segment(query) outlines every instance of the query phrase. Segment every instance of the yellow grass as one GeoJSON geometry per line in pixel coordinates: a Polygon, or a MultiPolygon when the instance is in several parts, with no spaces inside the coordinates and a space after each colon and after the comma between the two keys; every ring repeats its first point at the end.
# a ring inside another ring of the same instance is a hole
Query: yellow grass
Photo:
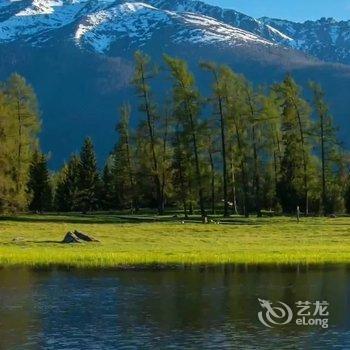
{"type": "Polygon", "coordinates": [[[0,266],[59,266],[111,268],[227,264],[301,264],[350,263],[350,218],[327,219],[323,218],[304,218],[298,225],[294,218],[275,218],[253,219],[234,218],[215,224],[205,225],[193,222],[181,224],[180,219],[165,217],[161,219],[149,216],[137,217],[119,217],[111,215],[99,215],[83,216],[75,215],[65,216],[51,215],[1,218],[0,222],[0,266]],[[85,232],[100,240],[100,243],[89,243],[69,245],[60,243],[66,232],[75,229],[85,232]]]}

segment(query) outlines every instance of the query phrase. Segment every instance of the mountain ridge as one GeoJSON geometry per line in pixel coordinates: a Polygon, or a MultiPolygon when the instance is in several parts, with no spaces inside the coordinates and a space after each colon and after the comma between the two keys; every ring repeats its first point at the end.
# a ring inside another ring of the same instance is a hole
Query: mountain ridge
{"type": "MultiPolygon", "coordinates": [[[[215,41],[228,41],[235,39],[235,33],[241,40],[244,35],[247,40],[252,38],[266,45],[273,44],[299,51],[318,59],[328,62],[350,64],[350,21],[336,21],[331,18],[322,18],[316,21],[295,22],[286,20],[263,17],[258,19],[231,9],[225,9],[196,0],[147,0],[141,1],[100,0],[0,0],[0,44],[17,40],[29,41],[38,45],[50,38],[50,33],[73,24],[75,32],[69,35],[75,38],[79,45],[79,39],[83,37],[81,29],[87,21],[91,31],[100,29],[93,28],[92,24],[94,19],[96,26],[106,25],[109,20],[109,30],[129,31],[133,28],[128,25],[126,18],[134,13],[139,17],[138,25],[142,24],[142,16],[151,17],[158,11],[159,16],[153,16],[154,20],[144,21],[144,32],[140,29],[142,34],[146,34],[153,30],[152,26],[157,21],[182,21],[184,26],[193,24],[192,31],[178,32],[183,35],[183,40],[188,40],[189,33],[194,36],[193,40],[201,41],[201,36],[211,37],[215,41]],[[195,14],[198,18],[197,22],[191,21],[189,13],[195,14]],[[203,25],[206,20],[208,25],[205,31],[203,25]],[[194,30],[201,31],[199,35],[195,35],[194,30]],[[131,7],[139,9],[135,11],[130,11],[131,7]],[[144,12],[147,7],[150,13],[144,12]],[[117,21],[124,22],[118,25],[117,21]],[[119,16],[115,15],[119,10],[119,16]],[[202,28],[196,28],[201,24],[202,28]]],[[[93,41],[93,45],[87,45],[100,52],[108,48],[107,41],[113,41],[113,36],[104,34],[102,40],[106,43],[97,43],[96,32],[87,36],[93,41]]]]}
{"type": "MultiPolygon", "coordinates": [[[[112,1],[86,0],[0,0],[0,79],[5,79],[15,71],[26,77],[38,93],[43,119],[42,143],[44,151],[53,153],[52,165],[58,165],[72,152],[76,151],[86,135],[92,136],[95,141],[98,154],[105,156],[112,147],[115,140],[114,126],[117,120],[117,107],[123,102],[132,100],[135,92],[130,84],[133,70],[133,53],[140,49],[151,56],[154,61],[161,66],[163,53],[177,56],[186,60],[196,76],[203,95],[209,95],[210,78],[197,66],[199,61],[207,60],[229,65],[237,72],[245,75],[256,84],[270,84],[281,80],[286,73],[292,73],[305,88],[309,79],[317,80],[326,87],[331,107],[339,124],[344,125],[343,134],[350,132],[345,121],[346,111],[341,101],[347,99],[346,93],[350,88],[350,66],[337,61],[325,62],[311,53],[298,50],[290,44],[283,33],[271,25],[233,10],[226,10],[197,1],[184,0],[112,1]]],[[[156,83],[154,87],[155,95],[162,96],[163,86],[156,83]]],[[[133,120],[138,120],[137,103],[133,101],[133,120]]]]}

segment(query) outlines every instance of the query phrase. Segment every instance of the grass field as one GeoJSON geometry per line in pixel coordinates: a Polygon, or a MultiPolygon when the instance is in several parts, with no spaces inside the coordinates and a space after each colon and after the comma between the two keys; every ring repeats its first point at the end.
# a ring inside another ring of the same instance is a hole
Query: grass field
{"type": "Polygon", "coordinates": [[[156,267],[225,264],[299,264],[350,263],[350,218],[305,218],[298,224],[295,219],[281,217],[257,219],[231,218],[218,224],[214,223],[205,225],[192,221],[182,224],[180,219],[168,217],[139,216],[135,217],[106,215],[72,215],[66,216],[52,215],[22,216],[0,218],[0,266],[61,266],[107,268],[156,267]],[[66,232],[75,229],[85,232],[100,240],[100,243],[69,244],[60,243],[66,232]]]}

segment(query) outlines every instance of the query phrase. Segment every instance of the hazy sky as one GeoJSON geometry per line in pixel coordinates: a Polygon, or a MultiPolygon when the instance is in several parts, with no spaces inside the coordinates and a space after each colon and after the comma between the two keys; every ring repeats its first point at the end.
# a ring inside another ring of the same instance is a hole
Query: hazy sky
{"type": "Polygon", "coordinates": [[[225,7],[226,8],[232,8],[255,17],[259,17],[266,16],[293,20],[296,21],[304,21],[308,19],[318,19],[322,17],[333,17],[339,20],[339,19],[350,20],[350,0],[203,0],[209,3],[225,7]]]}

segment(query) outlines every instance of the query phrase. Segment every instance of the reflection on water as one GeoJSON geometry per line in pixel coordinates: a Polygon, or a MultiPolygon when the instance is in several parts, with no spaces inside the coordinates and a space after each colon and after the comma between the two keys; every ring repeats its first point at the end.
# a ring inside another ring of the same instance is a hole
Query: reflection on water
{"type": "Polygon", "coordinates": [[[223,267],[219,269],[174,271],[66,271],[0,270],[0,349],[59,349],[219,349],[350,349],[350,268],[344,266],[307,269],[301,268],[223,267]],[[329,330],[315,327],[302,327],[291,324],[270,329],[259,323],[257,315],[260,310],[258,298],[284,302],[291,305],[300,300],[327,300],[330,304],[329,330]]]}

